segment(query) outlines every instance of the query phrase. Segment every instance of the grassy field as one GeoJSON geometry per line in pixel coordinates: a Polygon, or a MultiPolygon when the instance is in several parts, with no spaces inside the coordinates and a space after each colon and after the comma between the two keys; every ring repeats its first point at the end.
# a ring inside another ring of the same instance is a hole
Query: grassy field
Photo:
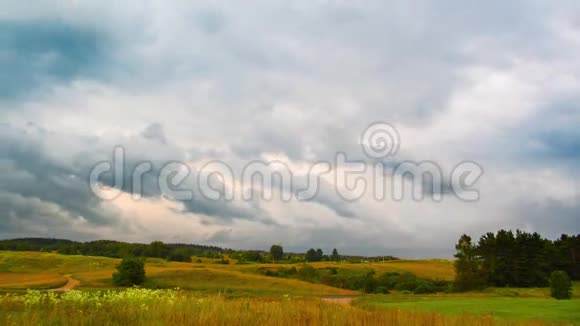
{"type": "Polygon", "coordinates": [[[355,302],[359,306],[376,307],[414,311],[436,312],[441,314],[454,315],[467,314],[493,316],[501,319],[516,320],[539,320],[551,322],[580,323],[580,300],[556,300],[549,298],[525,298],[503,297],[445,296],[425,296],[411,295],[407,296],[377,295],[369,295],[355,302]]]}
{"type": "MultiPolygon", "coordinates": [[[[308,264],[317,269],[331,267],[339,269],[356,270],[369,270],[373,269],[378,274],[386,272],[410,272],[422,278],[446,280],[453,280],[455,276],[454,266],[452,262],[447,260],[393,260],[391,261],[368,263],[343,263],[339,264],[332,262],[314,262],[308,264]]],[[[244,272],[255,273],[259,270],[266,270],[264,269],[276,270],[280,268],[295,266],[299,267],[302,264],[252,264],[250,265],[232,265],[228,268],[244,272]]]]}
{"type": "MultiPolygon", "coordinates": [[[[0,251],[0,290],[8,294],[0,295],[0,325],[27,325],[46,324],[49,320],[59,324],[74,324],[79,313],[87,324],[105,324],[113,318],[120,324],[150,323],[223,325],[227,324],[272,325],[301,325],[316,324],[339,325],[371,325],[378,324],[405,325],[544,325],[553,323],[580,324],[580,283],[575,284],[575,300],[557,301],[549,298],[549,290],[545,288],[516,289],[512,288],[490,288],[481,292],[428,295],[404,295],[396,291],[389,295],[366,295],[356,300],[353,306],[326,302],[320,297],[331,296],[359,296],[358,292],[292,279],[265,276],[261,271],[294,266],[287,264],[274,264],[228,265],[216,264],[216,260],[204,259],[199,263],[184,263],[170,262],[160,259],[146,259],[146,287],[150,289],[167,289],[150,292],[126,292],[113,287],[111,276],[121,260],[101,257],[68,256],[52,253],[0,251]],[[80,282],[79,290],[57,295],[48,291],[27,293],[17,289],[32,288],[43,289],[60,287],[67,281],[65,274],[80,282]],[[130,293],[124,297],[102,293],[107,289],[115,289],[113,293],[130,293]],[[158,297],[162,293],[175,297],[171,304],[158,297]],[[97,302],[107,310],[96,309],[86,302],[97,302]],[[128,300],[122,309],[115,304],[128,300]],[[104,298],[116,298],[114,304],[104,298]],[[182,290],[170,292],[177,287],[182,290]]],[[[454,278],[452,262],[443,260],[402,260],[376,263],[344,264],[321,262],[311,264],[316,268],[332,267],[361,271],[373,269],[378,273],[409,271],[423,278],[449,280],[454,278]]]]}
{"type": "Polygon", "coordinates": [[[64,276],[52,273],[39,273],[35,274],[23,273],[0,273],[0,289],[30,289],[28,288],[45,289],[56,288],[65,284],[67,280],[64,276]]]}
{"type": "Polygon", "coordinates": [[[316,298],[296,298],[286,297],[274,299],[254,298],[227,299],[222,296],[199,297],[186,294],[182,291],[162,290],[131,289],[126,291],[106,292],[89,292],[73,291],[59,295],[49,292],[30,292],[21,296],[11,295],[0,297],[0,325],[76,325],[80,324],[99,325],[161,325],[306,325],[393,325],[452,326],[475,325],[488,326],[511,325],[516,326],[549,325],[543,322],[531,322],[497,319],[491,316],[476,316],[467,314],[447,315],[427,312],[392,309],[362,309],[357,307],[332,304],[316,298]]]}
{"type": "MultiPolygon", "coordinates": [[[[358,292],[295,280],[268,277],[242,271],[247,265],[223,265],[213,263],[206,259],[204,263],[188,263],[170,262],[160,259],[147,259],[146,267],[147,281],[146,286],[153,288],[173,288],[178,287],[202,294],[212,294],[225,293],[230,296],[278,296],[286,294],[315,296],[336,295],[356,295],[358,292]]],[[[73,278],[80,281],[80,289],[109,288],[113,287],[111,276],[120,260],[111,258],[79,256],[69,256],[52,253],[0,251],[0,275],[6,275],[6,283],[10,286],[1,286],[4,282],[0,280],[0,289],[59,287],[65,281],[62,275],[70,274],[73,278]],[[30,279],[45,280],[36,284],[29,282],[30,279]]]]}

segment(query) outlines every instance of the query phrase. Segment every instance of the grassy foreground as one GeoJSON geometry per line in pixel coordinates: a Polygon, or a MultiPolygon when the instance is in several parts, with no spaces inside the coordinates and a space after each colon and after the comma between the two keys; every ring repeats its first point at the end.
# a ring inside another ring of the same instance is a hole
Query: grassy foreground
{"type": "Polygon", "coordinates": [[[540,320],[552,322],[575,323],[580,323],[580,300],[557,300],[549,298],[532,297],[528,298],[502,297],[487,297],[435,296],[419,296],[415,295],[401,296],[374,295],[366,297],[358,301],[357,305],[377,308],[396,309],[421,312],[435,312],[446,315],[457,315],[466,314],[492,316],[502,319],[515,320],[540,320]]]}
{"type": "Polygon", "coordinates": [[[316,298],[299,298],[285,297],[276,299],[250,298],[227,299],[222,296],[192,296],[176,290],[162,290],[131,289],[123,291],[73,291],[61,294],[49,292],[30,291],[23,295],[7,295],[0,297],[0,325],[133,325],[137,324],[158,325],[326,325],[409,325],[435,326],[484,325],[488,326],[503,325],[548,325],[542,322],[525,322],[505,320],[498,320],[490,316],[476,316],[463,314],[447,316],[428,312],[417,312],[395,309],[375,309],[367,310],[354,307],[328,303],[316,298]]]}

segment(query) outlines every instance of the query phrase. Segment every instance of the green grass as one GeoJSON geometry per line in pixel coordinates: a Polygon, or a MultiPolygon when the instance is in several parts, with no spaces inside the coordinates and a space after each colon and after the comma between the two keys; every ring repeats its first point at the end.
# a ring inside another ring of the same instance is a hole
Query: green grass
{"type": "MultiPolygon", "coordinates": [[[[146,262],[147,287],[156,288],[172,288],[179,287],[183,289],[202,294],[226,294],[230,296],[278,296],[286,294],[301,296],[344,295],[356,295],[358,292],[295,280],[288,280],[241,272],[238,265],[219,265],[211,262],[199,263],[190,263],[168,262],[162,259],[149,258],[146,262]]],[[[114,288],[112,281],[112,274],[116,272],[115,268],[121,260],[111,258],[71,255],[62,255],[53,253],[0,251],[0,275],[10,276],[10,282],[6,282],[5,290],[16,288],[44,288],[46,282],[37,284],[30,282],[30,278],[37,274],[55,273],[55,278],[59,275],[70,274],[75,279],[80,281],[80,289],[114,288]]],[[[0,289],[4,288],[0,281],[0,289]]]]}
{"type": "Polygon", "coordinates": [[[190,269],[159,270],[149,274],[146,286],[152,287],[169,288],[175,287],[200,293],[220,293],[232,296],[278,296],[286,294],[305,296],[342,295],[356,295],[357,292],[335,288],[319,284],[313,284],[291,279],[285,279],[262,276],[221,269],[207,268],[202,267],[190,269]]]}
{"type": "Polygon", "coordinates": [[[0,296],[0,325],[148,325],[253,325],[257,326],[358,325],[425,326],[554,326],[545,322],[513,321],[486,316],[449,314],[445,315],[429,312],[394,309],[368,309],[326,302],[318,298],[299,298],[288,296],[273,298],[229,298],[222,296],[197,296],[185,291],[169,290],[129,289],[125,291],[73,291],[60,294],[44,291],[31,291],[18,295],[8,295],[0,296]]]}
{"type": "Polygon", "coordinates": [[[548,298],[524,298],[498,297],[452,296],[378,295],[371,295],[359,300],[356,305],[363,306],[390,308],[397,308],[405,310],[437,312],[443,314],[463,314],[492,315],[500,319],[521,320],[539,320],[551,322],[563,322],[580,324],[580,300],[576,299],[570,300],[556,300],[548,298]]]}
{"type": "Polygon", "coordinates": [[[54,253],[28,252],[22,252],[0,251],[0,272],[21,273],[53,273],[68,274],[78,272],[94,271],[104,269],[114,269],[119,262],[118,259],[99,257],[72,255],[62,255],[54,253]]]}

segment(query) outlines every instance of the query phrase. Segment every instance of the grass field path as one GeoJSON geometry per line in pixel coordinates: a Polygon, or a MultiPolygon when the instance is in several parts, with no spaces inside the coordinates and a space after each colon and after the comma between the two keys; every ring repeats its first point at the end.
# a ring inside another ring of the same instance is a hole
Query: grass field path
{"type": "Polygon", "coordinates": [[[66,277],[67,281],[64,285],[58,288],[52,289],[51,290],[51,291],[58,292],[66,292],[74,289],[80,286],[80,281],[77,280],[72,278],[71,275],[67,275],[63,276],[66,277]]]}
{"type": "Polygon", "coordinates": [[[328,302],[343,305],[350,305],[355,298],[357,298],[357,296],[326,296],[321,298],[323,299],[321,300],[328,302]]]}

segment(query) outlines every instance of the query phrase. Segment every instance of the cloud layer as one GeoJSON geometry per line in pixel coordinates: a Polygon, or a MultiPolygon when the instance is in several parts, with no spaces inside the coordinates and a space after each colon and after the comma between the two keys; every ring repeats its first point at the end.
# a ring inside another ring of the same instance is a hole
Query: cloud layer
{"type": "Polygon", "coordinates": [[[296,251],[314,247],[366,254],[391,254],[418,257],[449,256],[460,233],[478,234],[502,228],[520,228],[554,237],[562,233],[580,233],[580,131],[580,7],[574,2],[515,1],[510,3],[462,4],[390,2],[296,1],[281,3],[266,1],[224,6],[213,3],[148,1],[138,5],[104,1],[98,3],[40,1],[34,9],[15,1],[4,1],[0,21],[0,205],[0,237],[43,236],[83,239],[109,238],[142,241],[159,240],[204,243],[239,248],[266,248],[274,242],[296,251]],[[125,147],[128,166],[144,160],[153,162],[155,172],[169,161],[182,161],[192,168],[186,184],[194,182],[198,168],[212,159],[226,162],[237,172],[249,161],[267,158],[281,160],[297,171],[314,162],[333,159],[338,151],[362,160],[359,138],[364,128],[374,121],[387,121],[400,131],[401,151],[387,165],[406,160],[435,161],[447,172],[459,161],[476,160],[486,171],[479,183],[480,201],[473,203],[446,196],[442,202],[375,200],[370,195],[350,204],[337,196],[332,183],[324,183],[317,198],[305,201],[212,201],[196,195],[193,201],[172,201],[161,194],[154,179],[145,179],[145,195],[139,202],[131,199],[129,188],[113,201],[103,201],[89,191],[88,172],[98,161],[111,160],[114,146],[125,147]]]}

